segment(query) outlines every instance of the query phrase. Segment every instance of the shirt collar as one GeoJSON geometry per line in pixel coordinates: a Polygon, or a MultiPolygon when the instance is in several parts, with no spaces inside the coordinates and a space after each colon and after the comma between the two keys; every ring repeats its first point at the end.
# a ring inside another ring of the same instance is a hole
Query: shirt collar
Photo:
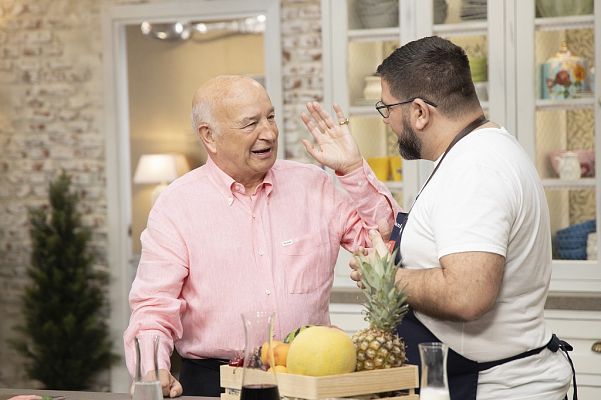
{"type": "MultiPolygon", "coordinates": [[[[218,189],[230,205],[233,203],[234,195],[234,191],[236,191],[236,185],[240,184],[218,167],[212,159],[208,157],[205,165],[208,170],[209,174],[213,179],[217,185],[218,189]]],[[[276,164],[268,171],[262,183],[256,188],[256,193],[259,193],[262,189],[265,190],[266,195],[269,195],[272,191],[274,179],[274,174],[273,170],[278,161],[276,159],[276,164]]]]}

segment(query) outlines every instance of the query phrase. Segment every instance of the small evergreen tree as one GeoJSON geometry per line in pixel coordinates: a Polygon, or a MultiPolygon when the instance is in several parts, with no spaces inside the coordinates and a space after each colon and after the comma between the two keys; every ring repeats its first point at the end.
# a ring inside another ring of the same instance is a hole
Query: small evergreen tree
{"type": "Polygon", "coordinates": [[[16,328],[21,335],[11,343],[27,360],[26,371],[29,377],[39,381],[48,389],[79,390],[89,388],[92,378],[100,371],[109,367],[117,358],[112,352],[107,327],[102,314],[106,306],[104,288],[108,281],[107,274],[96,271],[92,268],[93,259],[87,248],[92,233],[82,225],[80,215],[76,210],[80,196],[70,191],[71,179],[64,171],[49,187],[50,211],[45,207],[30,209],[30,233],[32,241],[32,253],[31,264],[27,272],[31,282],[22,296],[24,323],[16,328]]]}

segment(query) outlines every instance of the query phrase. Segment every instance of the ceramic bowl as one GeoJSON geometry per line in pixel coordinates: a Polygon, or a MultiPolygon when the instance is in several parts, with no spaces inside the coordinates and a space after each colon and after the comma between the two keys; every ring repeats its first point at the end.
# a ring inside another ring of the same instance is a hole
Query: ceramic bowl
{"type": "Polygon", "coordinates": [[[593,0],[536,0],[536,9],[538,14],[542,17],[557,17],[575,15],[592,14],[593,10],[593,0]]]}
{"type": "Polygon", "coordinates": [[[367,0],[356,1],[356,8],[357,14],[364,28],[369,29],[381,28],[398,26],[399,20],[399,5],[397,0],[392,1],[386,0],[377,1],[367,0]]]}

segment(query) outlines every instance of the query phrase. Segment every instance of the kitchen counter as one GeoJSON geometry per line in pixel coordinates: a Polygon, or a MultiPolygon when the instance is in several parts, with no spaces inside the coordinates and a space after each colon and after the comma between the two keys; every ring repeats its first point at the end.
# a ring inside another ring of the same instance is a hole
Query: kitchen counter
{"type": "MultiPolygon", "coordinates": [[[[597,293],[588,293],[584,294],[578,293],[563,293],[561,294],[553,293],[548,296],[545,306],[546,309],[575,310],[594,311],[601,311],[601,294],[597,293]]],[[[361,292],[358,288],[336,288],[332,291],[330,303],[353,304],[362,304],[363,300],[363,296],[361,292]]]]}
{"type": "MultiPolygon", "coordinates": [[[[0,400],[5,400],[17,395],[28,395],[32,394],[42,396],[64,396],[66,400],[131,400],[131,395],[124,393],[91,392],[75,391],[47,390],[15,389],[0,388],[0,400]]],[[[206,397],[186,396],[182,396],[175,399],[184,400],[214,400],[219,399],[216,397],[206,397]]]]}

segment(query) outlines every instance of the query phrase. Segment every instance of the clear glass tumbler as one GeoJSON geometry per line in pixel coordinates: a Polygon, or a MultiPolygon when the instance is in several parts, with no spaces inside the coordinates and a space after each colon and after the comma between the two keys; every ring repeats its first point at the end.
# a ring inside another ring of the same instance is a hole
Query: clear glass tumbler
{"type": "Polygon", "coordinates": [[[242,385],[240,400],[280,400],[279,392],[277,384],[276,374],[273,368],[268,372],[268,365],[274,365],[273,345],[272,347],[275,312],[257,311],[259,312],[242,313],[242,319],[244,324],[245,334],[245,344],[242,385]]]}
{"type": "Polygon", "coordinates": [[[447,359],[448,347],[445,343],[433,342],[431,343],[421,343],[418,345],[421,361],[421,373],[420,400],[450,400],[447,377],[447,359]]]}
{"type": "Polygon", "coordinates": [[[159,336],[138,336],[135,338],[136,360],[136,366],[133,391],[133,400],[162,400],[163,398],[158,372],[158,356],[159,336]]]}

